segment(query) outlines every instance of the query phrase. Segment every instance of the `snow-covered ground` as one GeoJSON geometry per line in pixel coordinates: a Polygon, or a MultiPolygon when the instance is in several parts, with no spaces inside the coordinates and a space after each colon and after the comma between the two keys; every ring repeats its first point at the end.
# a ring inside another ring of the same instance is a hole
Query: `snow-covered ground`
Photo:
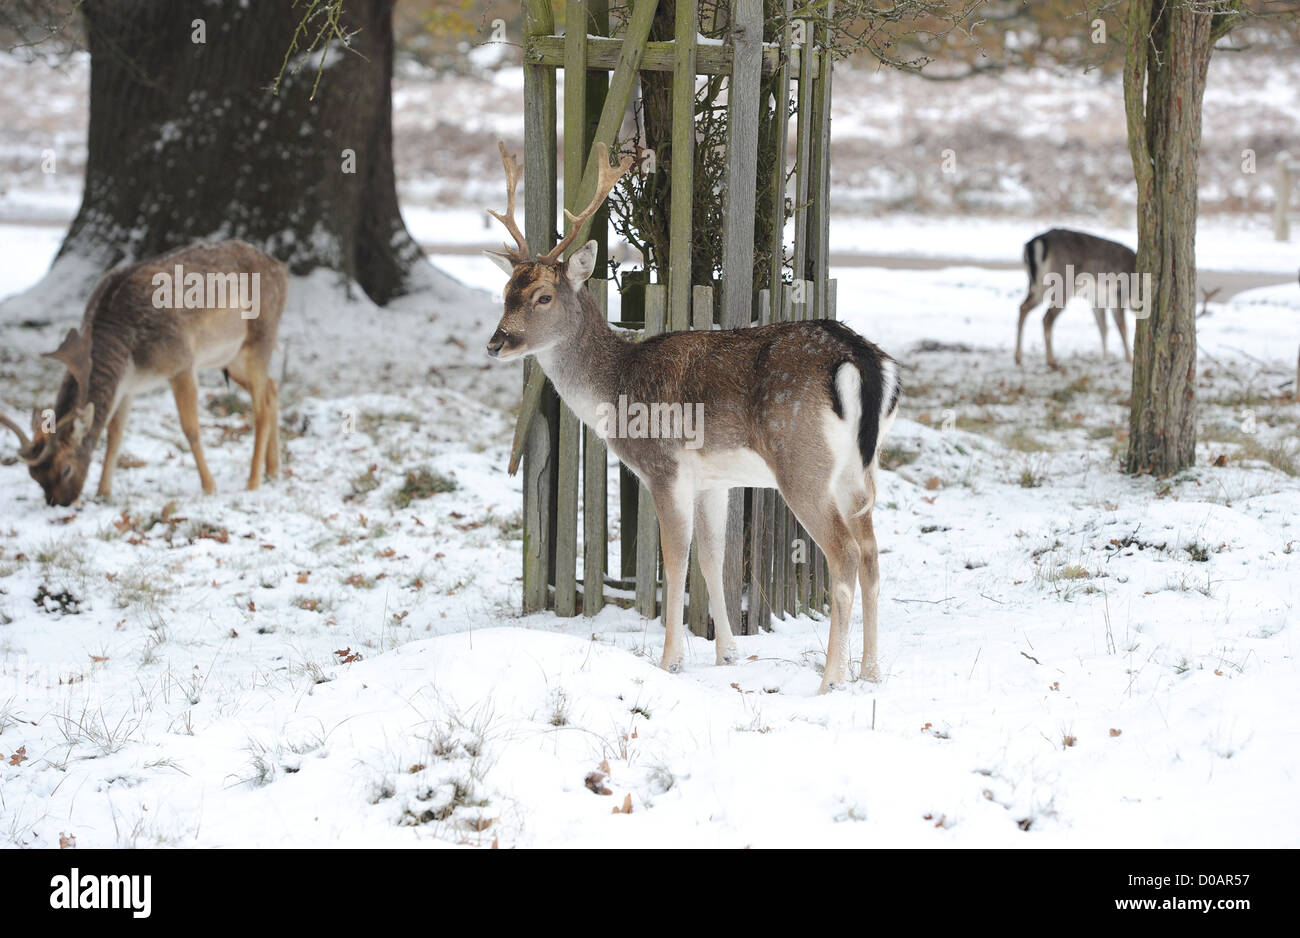
{"type": "MultiPolygon", "coordinates": [[[[892,435],[876,524],[882,547],[882,680],[817,698],[827,624],[803,616],[740,639],[741,664],[716,668],[710,644],[692,637],[684,674],[658,671],[662,625],[613,606],[594,618],[520,617],[520,483],[504,472],[520,373],[480,356],[500,307],[442,278],[422,297],[381,312],[320,275],[295,281],[282,335],[285,477],[251,494],[240,488],[252,447],[247,416],[213,373],[204,376],[204,443],[220,492],[204,498],[167,393],[137,399],[112,500],[51,510],[20,462],[0,465],[0,842],[15,845],[688,845],[749,846],[1300,845],[1297,610],[1300,606],[1300,406],[1288,400],[1300,327],[1300,292],[1293,286],[1245,292],[1201,320],[1202,439],[1196,468],[1166,482],[1117,472],[1127,422],[1128,369],[1116,355],[1102,362],[1092,316],[1072,307],[1055,330],[1063,372],[1045,369],[1036,321],[1023,371],[1009,361],[1023,274],[967,268],[839,271],[841,317],[905,363],[905,407],[892,435]]],[[[16,418],[52,400],[57,368],[41,358],[78,310],[0,310],[0,409],[16,418]]],[[[0,230],[4,292],[38,279],[58,240],[10,226],[0,230]]],[[[450,256],[437,261],[467,283],[499,291],[501,274],[480,258],[450,256]]]]}

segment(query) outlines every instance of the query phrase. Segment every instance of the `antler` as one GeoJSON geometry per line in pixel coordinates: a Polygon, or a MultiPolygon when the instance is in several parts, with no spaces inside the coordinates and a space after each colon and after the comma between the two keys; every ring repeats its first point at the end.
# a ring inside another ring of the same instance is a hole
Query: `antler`
{"type": "Polygon", "coordinates": [[[517,243],[517,250],[511,250],[508,245],[504,245],[508,257],[516,263],[525,262],[531,259],[530,252],[525,237],[521,232],[515,219],[515,192],[520,176],[520,167],[514,155],[508,155],[503,141],[499,141],[498,145],[506,175],[508,205],[504,216],[490,209],[486,211],[503,224],[517,243]]]}
{"type": "Polygon", "coordinates": [[[598,176],[596,190],[589,205],[579,214],[575,216],[566,209],[565,214],[570,223],[569,233],[548,253],[539,258],[540,262],[553,264],[560,256],[576,239],[584,223],[597,212],[617,183],[634,163],[634,159],[631,155],[625,156],[617,167],[610,167],[607,146],[602,142],[597,142],[595,158],[597,164],[598,176]]]}
{"type": "Polygon", "coordinates": [[[40,462],[44,453],[53,451],[42,447],[40,440],[36,441],[30,440],[22,429],[7,417],[0,415],[0,425],[13,431],[19,440],[20,446],[18,454],[20,459],[29,464],[40,462]]]}
{"type": "Polygon", "coordinates": [[[31,446],[31,442],[24,431],[20,427],[5,416],[0,415],[0,425],[8,428],[14,432],[17,436],[23,449],[27,449],[31,446]]]}

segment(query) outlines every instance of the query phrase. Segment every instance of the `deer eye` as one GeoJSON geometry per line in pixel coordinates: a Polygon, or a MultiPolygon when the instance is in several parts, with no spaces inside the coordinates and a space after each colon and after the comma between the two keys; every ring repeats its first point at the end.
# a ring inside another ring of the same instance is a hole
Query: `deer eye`
{"type": "Polygon", "coordinates": [[[549,304],[552,300],[552,295],[546,294],[540,296],[537,301],[539,305],[544,305],[549,304]]]}
{"type": "Polygon", "coordinates": [[[73,465],[70,463],[64,467],[61,472],[61,479],[66,480],[72,475],[73,465]]]}

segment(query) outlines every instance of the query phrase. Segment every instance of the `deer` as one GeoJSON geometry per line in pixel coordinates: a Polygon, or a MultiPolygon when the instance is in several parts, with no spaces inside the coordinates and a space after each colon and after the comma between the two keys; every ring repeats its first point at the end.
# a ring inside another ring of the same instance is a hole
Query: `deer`
{"type": "MultiPolygon", "coordinates": [[[[1028,294],[1020,306],[1015,351],[1015,364],[1022,365],[1022,340],[1026,317],[1051,291],[1049,277],[1073,292],[1076,277],[1082,274],[1099,287],[1091,300],[1095,303],[1113,297],[1117,286],[1123,299],[1109,309],[1119,332],[1126,362],[1132,362],[1124,312],[1125,306],[1137,310],[1143,297],[1129,292],[1127,276],[1136,273],[1136,253],[1122,244],[1075,230],[1056,228],[1035,236],[1025,244],[1023,256],[1029,279],[1028,294]]],[[[1052,347],[1052,329],[1070,294],[1058,295],[1044,314],[1043,325],[1047,364],[1051,369],[1058,370],[1052,347]]],[[[1107,353],[1107,306],[1094,306],[1094,315],[1101,337],[1103,359],[1107,353]]]]}
{"type": "Polygon", "coordinates": [[[513,215],[520,165],[499,143],[506,178],[507,206],[504,214],[489,210],[516,242],[503,252],[484,252],[508,276],[502,317],[485,350],[501,363],[532,355],[562,399],[648,489],[658,518],[665,578],[663,670],[675,673],[685,667],[683,608],[689,549],[694,537],[714,622],[717,665],[736,664],[738,651],[723,599],[723,559],[729,489],[740,486],[776,488],[825,554],[832,583],[832,612],[821,694],[848,681],[850,618],[858,582],[863,594],[863,653],[859,677],[878,682],[877,633],[880,572],[872,515],[877,496],[880,445],[895,418],[901,391],[899,362],[843,324],[825,320],[790,322],[728,330],[666,332],[634,342],[613,330],[587,288],[598,257],[594,239],[566,255],[582,228],[633,163],[631,155],[611,167],[605,144],[596,145],[597,187],[589,204],[577,216],[566,210],[570,231],[546,253],[534,257],[513,215]],[[659,406],[661,413],[697,413],[696,434],[643,433],[611,427],[610,414],[627,401],[659,406]]]}
{"type": "Polygon", "coordinates": [[[215,494],[216,485],[205,459],[199,433],[197,371],[218,368],[251,394],[256,438],[247,489],[256,490],[265,476],[274,477],[279,469],[278,386],[268,372],[289,285],[286,265],[241,240],[194,244],[152,259],[117,266],[102,276],[89,297],[80,328],[71,328],[57,349],[43,355],[66,366],[53,409],[33,412],[31,438],[14,422],[0,414],[0,423],[18,436],[20,457],[41,487],[48,505],[66,507],[80,497],[97,442],[107,429],[105,456],[96,496],[111,499],[114,470],[134,395],[168,383],[175,398],[182,430],[195,460],[204,494],[215,494]]]}

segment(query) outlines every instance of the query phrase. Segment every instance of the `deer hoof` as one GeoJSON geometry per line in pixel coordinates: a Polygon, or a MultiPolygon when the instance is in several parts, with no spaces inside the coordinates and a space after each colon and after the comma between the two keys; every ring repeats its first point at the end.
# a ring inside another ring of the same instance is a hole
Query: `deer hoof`
{"type": "Polygon", "coordinates": [[[717,649],[717,665],[721,666],[728,665],[733,665],[737,663],[740,657],[738,649],[733,645],[717,649]]]}
{"type": "Polygon", "coordinates": [[[665,654],[660,663],[661,669],[674,674],[679,673],[682,669],[684,661],[682,655],[676,655],[670,658],[665,654]]]}

